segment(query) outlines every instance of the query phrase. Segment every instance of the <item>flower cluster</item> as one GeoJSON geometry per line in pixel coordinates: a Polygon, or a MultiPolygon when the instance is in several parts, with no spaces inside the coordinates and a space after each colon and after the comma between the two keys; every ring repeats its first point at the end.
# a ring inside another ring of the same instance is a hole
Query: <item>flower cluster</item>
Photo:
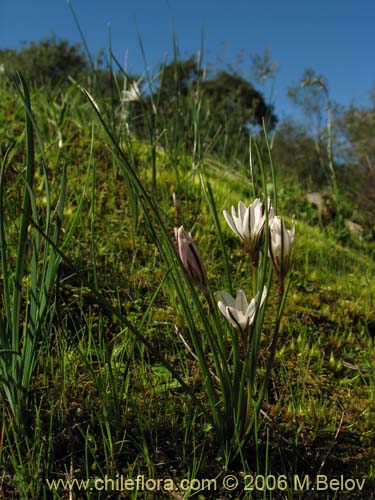
{"type": "MultiPolygon", "coordinates": [[[[266,213],[264,201],[258,198],[252,204],[247,207],[241,200],[238,205],[238,216],[234,207],[232,205],[231,214],[224,210],[223,213],[224,217],[232,231],[236,234],[243,240],[245,251],[256,257],[263,243],[264,232],[266,223],[266,213]]],[[[280,280],[284,279],[290,267],[290,257],[295,235],[295,227],[294,222],[291,230],[286,230],[284,221],[280,216],[276,216],[270,199],[268,197],[267,208],[268,214],[270,238],[269,239],[269,254],[274,268],[280,280]]]]}
{"type": "MultiPolygon", "coordinates": [[[[275,357],[286,295],[284,284],[291,262],[291,254],[295,236],[294,220],[291,229],[287,229],[283,218],[278,216],[269,198],[255,200],[249,206],[241,201],[229,211],[222,212],[230,229],[242,242],[252,275],[252,296],[249,301],[242,288],[236,292],[218,291],[216,300],[209,285],[204,265],[196,242],[183,226],[175,228],[178,250],[179,263],[178,269],[183,272],[191,300],[182,300],[181,306],[188,317],[188,331],[194,351],[193,355],[198,361],[202,375],[202,381],[212,413],[212,421],[220,438],[224,437],[225,446],[234,442],[236,458],[242,445],[256,428],[262,404],[266,395],[275,357]],[[267,309],[267,302],[273,270],[278,281],[278,301],[267,309]],[[265,330],[266,311],[274,314],[273,329],[267,328],[267,350],[263,349],[262,340],[265,330]],[[213,318],[206,319],[206,307],[202,307],[199,300],[202,294],[213,318]],[[230,330],[221,327],[219,315],[224,315],[230,330]],[[196,327],[192,313],[197,313],[198,327],[196,327]],[[192,284],[199,289],[199,294],[195,293],[192,284]],[[190,304],[194,305],[194,309],[190,311],[190,304]],[[217,414],[218,406],[223,409],[217,414]]],[[[182,218],[177,197],[173,194],[173,204],[178,220],[182,218]]],[[[189,343],[184,341],[186,347],[191,350],[189,343]]],[[[229,270],[226,262],[226,275],[229,270]]],[[[230,287],[230,277],[227,276],[230,287]]]]}
{"type": "MultiPolygon", "coordinates": [[[[245,251],[251,256],[253,268],[256,268],[260,251],[263,245],[267,218],[269,231],[268,246],[268,254],[279,280],[279,292],[283,293],[285,278],[290,266],[290,259],[295,233],[295,227],[294,222],[291,230],[286,229],[284,221],[280,216],[276,216],[270,199],[267,199],[267,211],[264,201],[258,198],[247,207],[241,200],[238,204],[238,213],[232,205],[231,216],[227,211],[223,212],[224,218],[233,232],[243,240],[245,251]]],[[[253,323],[257,309],[261,307],[267,295],[267,290],[265,286],[259,302],[259,293],[248,303],[243,291],[238,291],[235,300],[228,292],[220,291],[219,309],[236,330],[243,332],[253,323]]]]}
{"type": "MultiPolygon", "coordinates": [[[[271,200],[267,197],[267,207],[264,200],[258,198],[247,207],[241,200],[238,204],[238,211],[232,206],[230,215],[227,211],[223,212],[224,217],[230,228],[243,242],[245,251],[251,256],[252,264],[255,271],[258,263],[259,255],[264,244],[266,231],[268,229],[268,255],[279,280],[279,293],[283,293],[284,281],[290,267],[290,260],[295,234],[295,224],[290,230],[286,229],[284,221],[280,216],[275,215],[271,200]]],[[[259,292],[249,303],[242,289],[238,291],[235,298],[225,291],[219,292],[218,308],[235,329],[244,333],[254,321],[258,308],[262,306],[267,296],[268,288],[264,287],[260,298],[259,292]]],[[[207,282],[205,268],[196,243],[190,234],[185,232],[184,228],[181,226],[175,229],[175,234],[178,244],[178,253],[189,280],[202,289],[206,288],[207,282]]]]}

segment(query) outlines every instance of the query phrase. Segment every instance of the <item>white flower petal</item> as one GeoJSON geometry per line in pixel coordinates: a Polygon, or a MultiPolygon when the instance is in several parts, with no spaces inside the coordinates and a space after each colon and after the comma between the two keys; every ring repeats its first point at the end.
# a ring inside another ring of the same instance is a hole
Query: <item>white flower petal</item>
{"type": "Polygon", "coordinates": [[[243,221],[243,232],[246,237],[250,237],[249,236],[251,233],[251,209],[250,205],[246,210],[245,215],[243,221]]]}
{"type": "Polygon", "coordinates": [[[241,201],[238,204],[238,217],[242,220],[244,219],[245,213],[247,208],[245,204],[241,201]]]}
{"type": "Polygon", "coordinates": [[[261,298],[260,305],[261,306],[262,306],[267,296],[268,292],[268,291],[266,286],[264,286],[261,298]]]}
{"type": "Polygon", "coordinates": [[[258,294],[256,297],[252,299],[246,310],[246,315],[249,319],[249,324],[252,324],[255,314],[257,308],[258,300],[258,294]]]}
{"type": "Polygon", "coordinates": [[[237,216],[236,213],[235,209],[232,205],[232,216],[234,224],[236,228],[236,232],[240,235],[241,238],[243,238],[243,224],[241,216],[237,216]]]}
{"type": "Polygon", "coordinates": [[[220,291],[219,294],[221,300],[225,306],[236,307],[236,302],[235,300],[228,292],[224,291],[220,291]]]}
{"type": "Polygon", "coordinates": [[[220,311],[226,318],[226,319],[230,320],[230,318],[227,312],[227,307],[222,301],[218,301],[218,307],[220,311]]]}
{"type": "Polygon", "coordinates": [[[224,209],[223,214],[225,219],[227,223],[233,232],[235,232],[238,236],[238,232],[233,220],[232,216],[226,211],[224,209]]]}
{"type": "Polygon", "coordinates": [[[247,308],[248,304],[246,297],[242,289],[241,289],[237,292],[236,297],[235,306],[237,310],[245,312],[247,308]]]}

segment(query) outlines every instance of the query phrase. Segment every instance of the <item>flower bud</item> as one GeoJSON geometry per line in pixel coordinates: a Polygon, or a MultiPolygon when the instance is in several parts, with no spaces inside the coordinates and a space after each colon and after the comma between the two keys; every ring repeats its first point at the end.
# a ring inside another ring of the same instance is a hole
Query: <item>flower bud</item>
{"type": "Polygon", "coordinates": [[[188,277],[195,285],[206,285],[206,275],[204,265],[198,250],[197,244],[190,234],[185,232],[183,226],[178,227],[174,229],[176,238],[178,243],[178,251],[180,259],[184,267],[188,277]]]}
{"type": "Polygon", "coordinates": [[[270,221],[269,227],[270,231],[269,246],[269,256],[272,262],[274,268],[279,278],[282,283],[290,267],[290,258],[295,235],[295,226],[294,222],[291,230],[286,229],[283,219],[279,216],[274,216],[270,221]]]}

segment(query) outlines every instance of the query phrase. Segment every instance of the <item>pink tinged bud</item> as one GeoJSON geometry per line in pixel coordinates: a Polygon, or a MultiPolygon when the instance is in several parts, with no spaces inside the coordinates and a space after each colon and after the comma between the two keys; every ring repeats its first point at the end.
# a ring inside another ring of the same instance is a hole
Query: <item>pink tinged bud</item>
{"type": "Polygon", "coordinates": [[[295,226],[294,221],[292,229],[288,230],[286,228],[283,219],[278,216],[274,216],[270,221],[269,255],[276,273],[281,281],[283,281],[290,267],[290,258],[294,241],[295,233],[295,226]]]}
{"type": "Polygon", "coordinates": [[[267,295],[267,289],[265,286],[264,288],[259,302],[259,292],[249,304],[243,291],[239,290],[234,298],[228,293],[224,291],[219,292],[220,299],[218,303],[218,307],[220,311],[235,329],[244,333],[248,327],[254,321],[257,309],[262,305],[267,295]]]}
{"type": "Polygon", "coordinates": [[[178,243],[178,252],[181,261],[189,278],[193,282],[198,285],[206,285],[206,277],[204,265],[198,250],[197,244],[190,234],[185,232],[183,226],[174,229],[176,238],[178,243]]]}

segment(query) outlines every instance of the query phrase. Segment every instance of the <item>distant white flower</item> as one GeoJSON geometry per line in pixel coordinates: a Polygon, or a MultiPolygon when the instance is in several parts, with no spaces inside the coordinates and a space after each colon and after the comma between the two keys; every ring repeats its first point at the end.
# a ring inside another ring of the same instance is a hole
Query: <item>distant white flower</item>
{"type": "Polygon", "coordinates": [[[4,64],[0,64],[0,74],[4,73],[5,71],[5,69],[4,64]]]}
{"type": "MultiPolygon", "coordinates": [[[[238,204],[238,214],[236,214],[236,210],[233,205],[231,209],[231,216],[225,209],[223,213],[225,219],[232,231],[240,237],[244,242],[246,251],[250,252],[257,252],[261,244],[264,231],[265,222],[266,218],[264,201],[257,197],[252,204],[247,207],[241,200],[238,204]]],[[[273,217],[273,208],[270,200],[268,197],[268,206],[269,218],[273,217]]]]}
{"type": "Polygon", "coordinates": [[[58,131],[58,146],[61,150],[63,148],[63,144],[62,135],[60,131],[58,131]]]}
{"type": "Polygon", "coordinates": [[[259,303],[259,293],[252,299],[249,304],[242,289],[237,292],[236,298],[233,298],[228,292],[222,291],[219,292],[220,298],[221,299],[218,303],[218,307],[221,312],[232,325],[236,329],[242,332],[246,331],[247,327],[253,323],[257,309],[262,305],[267,295],[267,289],[265,286],[259,303]]]}
{"type": "Polygon", "coordinates": [[[177,193],[173,192],[172,196],[172,200],[173,206],[177,211],[180,207],[180,204],[176,194],[177,193]]]}
{"type": "Polygon", "coordinates": [[[283,281],[290,267],[290,258],[295,236],[295,227],[294,220],[292,229],[288,230],[286,228],[283,219],[277,215],[271,218],[269,226],[270,230],[269,249],[269,255],[275,270],[280,280],[283,281]]]}
{"type": "Polygon", "coordinates": [[[128,90],[124,90],[123,93],[123,97],[125,102],[135,101],[139,101],[141,98],[141,91],[139,87],[139,85],[141,79],[137,81],[139,82],[132,82],[130,85],[128,90]]]}

